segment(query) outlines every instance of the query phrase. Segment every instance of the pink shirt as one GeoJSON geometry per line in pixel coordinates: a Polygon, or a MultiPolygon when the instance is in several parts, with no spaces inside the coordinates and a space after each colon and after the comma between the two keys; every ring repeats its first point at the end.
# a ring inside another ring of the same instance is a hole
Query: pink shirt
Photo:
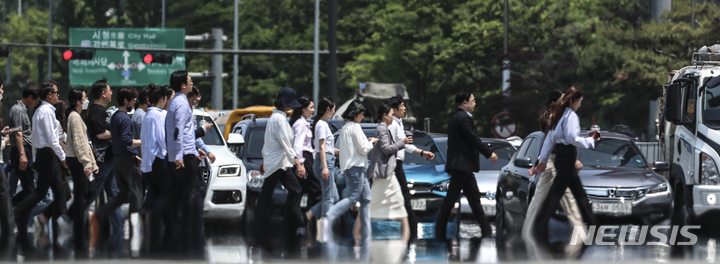
{"type": "Polygon", "coordinates": [[[312,134],[310,125],[305,118],[301,117],[294,123],[292,127],[294,132],[293,148],[297,155],[298,160],[300,163],[304,163],[305,159],[302,152],[306,151],[312,153],[313,149],[311,144],[312,138],[312,134]]]}

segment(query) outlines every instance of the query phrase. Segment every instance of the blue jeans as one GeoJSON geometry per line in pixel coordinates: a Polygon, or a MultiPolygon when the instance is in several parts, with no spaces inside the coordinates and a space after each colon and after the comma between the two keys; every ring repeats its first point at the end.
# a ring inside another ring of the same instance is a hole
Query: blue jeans
{"type": "Polygon", "coordinates": [[[362,167],[353,167],[345,171],[345,175],[348,192],[348,196],[341,200],[329,209],[326,216],[329,222],[333,223],[339,216],[347,211],[359,201],[360,203],[359,213],[360,227],[360,232],[362,237],[360,258],[364,261],[369,261],[369,250],[371,230],[369,209],[371,198],[371,192],[370,185],[365,173],[366,168],[362,167]]]}
{"type": "MultiPolygon", "coordinates": [[[[109,200],[118,195],[119,189],[115,180],[112,162],[103,162],[97,164],[99,168],[99,173],[95,175],[95,179],[91,182],[96,186],[96,194],[89,200],[96,200],[102,192],[100,190],[104,190],[109,200]]],[[[121,208],[118,208],[115,212],[109,215],[108,218],[111,231],[107,246],[111,257],[119,257],[123,250],[124,240],[124,220],[121,208]]],[[[100,223],[101,228],[104,223],[100,223]]],[[[98,207],[96,206],[96,211],[98,207]]]]}
{"type": "Polygon", "coordinates": [[[315,160],[313,168],[314,175],[317,177],[321,184],[322,192],[322,201],[313,208],[313,213],[319,217],[324,217],[335,202],[339,200],[339,196],[335,180],[336,173],[335,160],[335,155],[326,152],[326,163],[330,174],[327,180],[322,178],[322,165],[319,153],[315,153],[315,160]],[[317,212],[316,208],[321,205],[321,213],[317,212]]]}

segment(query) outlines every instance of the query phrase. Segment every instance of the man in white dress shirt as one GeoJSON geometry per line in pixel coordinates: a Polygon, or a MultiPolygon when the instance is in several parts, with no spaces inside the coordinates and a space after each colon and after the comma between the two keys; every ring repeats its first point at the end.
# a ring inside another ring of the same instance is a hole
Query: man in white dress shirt
{"type": "MultiPolygon", "coordinates": [[[[405,156],[405,152],[412,154],[417,154],[427,159],[433,160],[435,154],[429,151],[425,151],[412,145],[412,137],[410,137],[408,142],[411,144],[406,144],[404,150],[397,151],[396,159],[397,164],[395,168],[395,173],[403,195],[405,206],[408,216],[408,220],[410,227],[410,237],[409,244],[413,243],[417,238],[417,229],[418,221],[412,209],[411,202],[412,197],[407,184],[407,179],[403,167],[403,163],[405,156]]],[[[394,119],[392,124],[388,128],[392,135],[395,142],[402,141],[406,136],[404,127],[402,120],[406,114],[406,107],[403,98],[399,95],[389,98],[386,102],[394,111],[394,119]]]]}
{"type": "MultiPolygon", "coordinates": [[[[40,96],[42,100],[41,106],[35,112],[32,122],[32,140],[34,160],[41,161],[33,164],[33,168],[38,174],[36,190],[28,196],[14,208],[15,218],[16,223],[27,223],[32,209],[44,198],[49,188],[53,189],[54,201],[47,207],[51,208],[51,216],[54,220],[53,224],[54,230],[57,230],[57,218],[66,212],[65,190],[60,171],[60,166],[67,168],[65,161],[65,154],[60,145],[58,127],[56,122],[55,109],[53,105],[57,103],[59,98],[57,86],[51,82],[46,81],[41,85],[40,96]]],[[[27,235],[27,225],[20,224],[16,226],[18,230],[17,237],[18,244],[26,258],[32,257],[34,251],[27,235]]],[[[60,246],[54,246],[57,251],[60,246]]]]}

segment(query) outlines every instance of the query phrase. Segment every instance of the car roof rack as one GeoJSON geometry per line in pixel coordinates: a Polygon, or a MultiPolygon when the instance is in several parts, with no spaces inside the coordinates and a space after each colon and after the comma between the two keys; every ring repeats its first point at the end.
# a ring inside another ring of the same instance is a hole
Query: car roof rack
{"type": "Polygon", "coordinates": [[[694,52],[692,56],[691,64],[695,65],[720,65],[720,54],[710,53],[698,52],[694,52]]]}
{"type": "Polygon", "coordinates": [[[253,124],[253,126],[256,126],[257,124],[256,119],[256,115],[254,114],[246,114],[240,118],[241,121],[247,119],[245,118],[250,118],[252,120],[253,124]]]}

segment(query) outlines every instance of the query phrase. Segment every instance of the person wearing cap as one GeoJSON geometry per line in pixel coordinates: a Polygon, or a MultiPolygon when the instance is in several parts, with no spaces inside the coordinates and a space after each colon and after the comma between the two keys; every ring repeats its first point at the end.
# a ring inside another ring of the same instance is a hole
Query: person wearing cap
{"type": "Polygon", "coordinates": [[[306,171],[304,165],[299,162],[298,156],[293,148],[294,133],[287,119],[286,111],[302,106],[297,100],[297,94],[292,88],[284,87],[280,91],[274,102],[275,108],[268,120],[264,137],[264,145],[262,149],[263,161],[259,170],[265,178],[256,208],[256,214],[259,218],[256,233],[261,247],[267,246],[267,239],[265,225],[267,221],[267,206],[270,202],[276,185],[279,181],[287,191],[287,198],[283,218],[286,237],[285,241],[289,251],[296,251],[295,246],[299,245],[298,240],[306,235],[305,225],[305,219],[300,206],[302,189],[297,178],[305,178],[306,171]],[[297,174],[293,172],[293,165],[297,170],[297,174]]]}

